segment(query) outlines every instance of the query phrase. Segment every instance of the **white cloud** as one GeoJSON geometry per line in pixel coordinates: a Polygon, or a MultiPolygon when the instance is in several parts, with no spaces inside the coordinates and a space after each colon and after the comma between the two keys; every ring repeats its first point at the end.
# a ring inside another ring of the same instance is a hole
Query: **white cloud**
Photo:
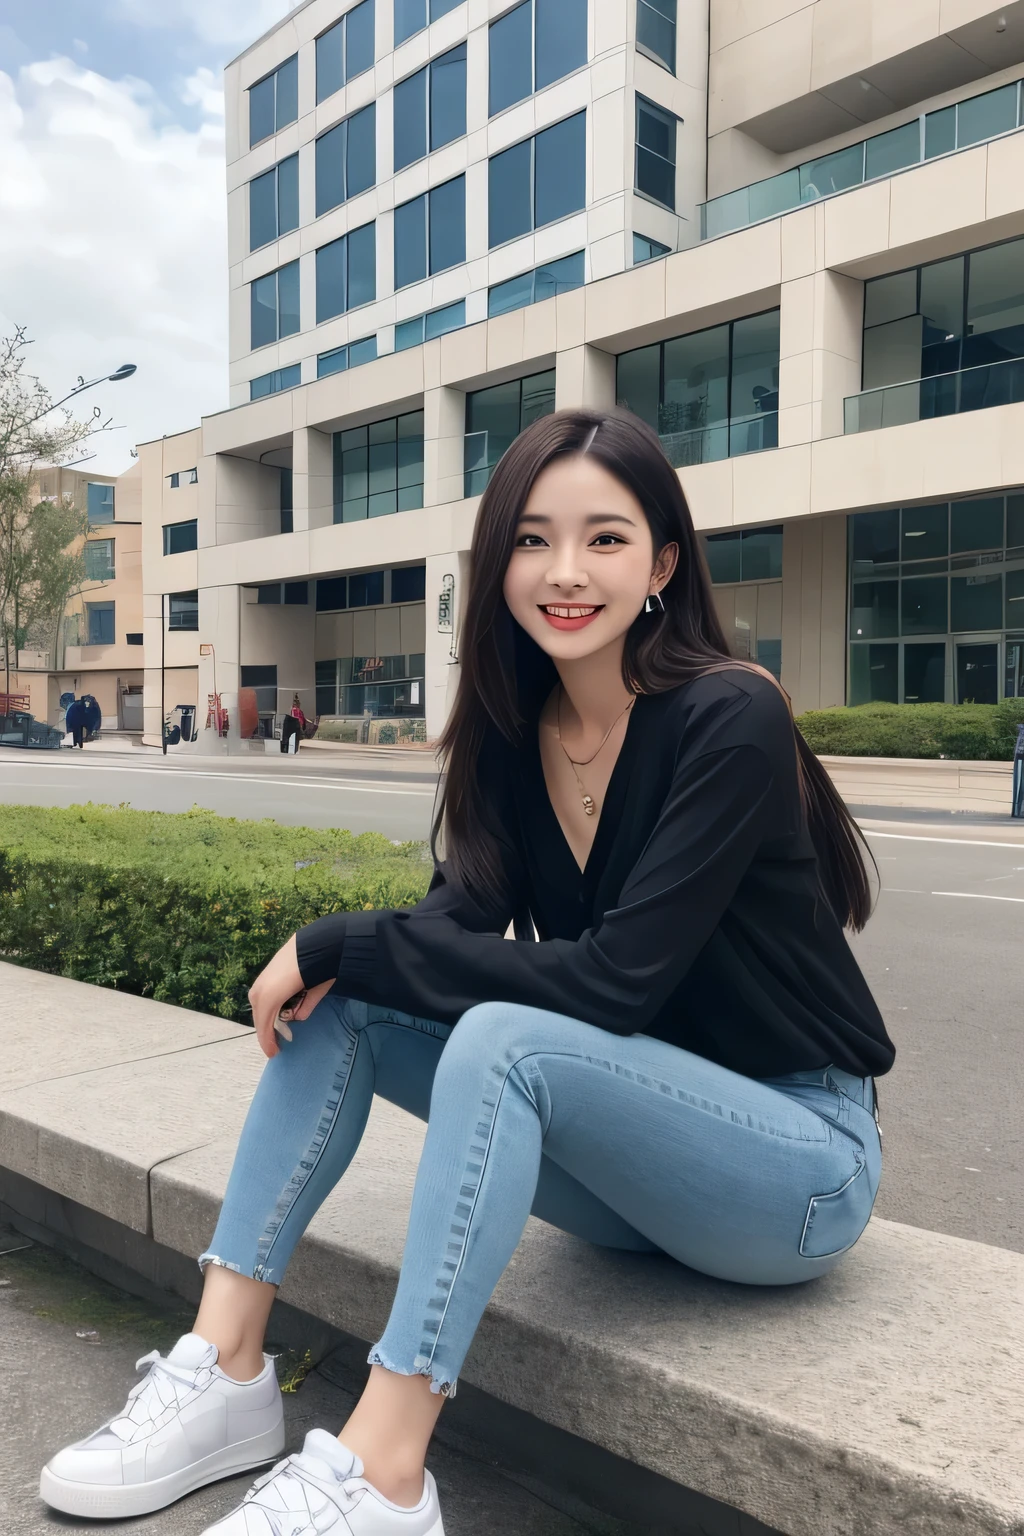
{"type": "Polygon", "coordinates": [[[157,0],[117,0],[117,8],[123,18],[143,26],[168,28],[177,31],[187,28],[206,43],[221,46],[228,45],[242,50],[295,8],[303,0],[157,0]]]}
{"type": "Polygon", "coordinates": [[[80,373],[89,378],[131,361],[139,370],[128,382],[99,386],[78,401],[84,414],[94,402],[127,429],[97,441],[93,468],[113,473],[127,466],[135,443],[187,428],[227,404],[227,287],[222,95],[213,72],[202,68],[180,86],[181,99],[200,110],[201,124],[194,132],[172,122],[149,84],[129,78],[114,82],[65,57],[22,67],[15,82],[0,71],[0,143],[4,143],[4,172],[0,179],[0,330],[23,322],[35,341],[29,365],[56,397],[68,391],[80,373]]]}

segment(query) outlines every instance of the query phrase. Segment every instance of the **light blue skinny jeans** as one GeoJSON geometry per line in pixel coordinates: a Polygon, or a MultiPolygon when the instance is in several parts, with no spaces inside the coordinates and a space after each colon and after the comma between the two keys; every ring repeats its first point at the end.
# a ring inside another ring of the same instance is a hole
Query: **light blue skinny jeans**
{"type": "Polygon", "coordinates": [[[473,1006],[452,1026],[328,993],[264,1068],[243,1128],[213,1239],[200,1258],[277,1285],[304,1229],[348,1166],[360,1142],[375,1092],[429,1123],[416,1179],[399,1283],[388,1325],[367,1359],[398,1373],[428,1375],[432,1392],[453,1396],[464,1359],[493,1289],[516,1248],[530,1214],[600,1246],[667,1255],[702,1274],[751,1285],[787,1285],[821,1276],[836,1266],[867,1225],[880,1180],[881,1152],[871,1081],[830,1066],[768,1079],[752,1079],[649,1035],[618,1036],[579,1020],[533,1007],[493,1001],[473,1006]]]}

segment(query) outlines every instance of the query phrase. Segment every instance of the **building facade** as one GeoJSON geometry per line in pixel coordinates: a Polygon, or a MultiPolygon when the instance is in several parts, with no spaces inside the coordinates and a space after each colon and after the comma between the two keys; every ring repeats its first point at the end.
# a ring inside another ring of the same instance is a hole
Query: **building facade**
{"type": "Polygon", "coordinates": [[[88,516],[88,530],[77,549],[84,547],[86,581],[82,591],[70,599],[62,620],[45,648],[22,649],[12,670],[12,691],[28,694],[30,712],[38,719],[56,725],[63,716],[59,700],[65,693],[91,693],[99,703],[105,729],[142,730],[143,717],[144,653],[142,614],[142,581],[141,470],[138,463],[118,478],[62,466],[39,469],[33,493],[38,501],[68,499],[88,516]]]}
{"type": "Polygon", "coordinates": [[[519,0],[306,0],[226,70],[231,407],[188,433],[142,447],[147,738],[159,741],[161,677],[165,709],[219,695],[230,717],[227,742],[201,729],[198,746],[228,750],[238,728],[239,689],[266,729],[298,693],[307,714],[440,731],[452,698],[468,549],[480,494],[505,446],[536,415],[564,406],[625,404],[658,430],[706,543],[720,611],[735,650],[775,670],[799,710],[869,700],[995,700],[1024,688],[1024,5],[965,0],[838,6],[831,0],[519,0]]]}

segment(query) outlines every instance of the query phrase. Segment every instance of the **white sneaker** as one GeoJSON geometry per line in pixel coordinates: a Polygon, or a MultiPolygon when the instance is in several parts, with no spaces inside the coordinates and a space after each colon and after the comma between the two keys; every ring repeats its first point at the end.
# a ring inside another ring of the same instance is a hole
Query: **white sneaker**
{"type": "Polygon", "coordinates": [[[435,1482],[429,1470],[424,1472],[424,1490],[419,1505],[406,1509],[389,1501],[363,1477],[363,1464],[357,1456],[324,1429],[313,1429],[307,1433],[302,1452],[289,1456],[256,1481],[239,1506],[204,1532],[202,1536],[445,1536],[435,1482]]]}
{"type": "Polygon", "coordinates": [[[146,1378],[131,1389],[125,1408],[90,1436],[58,1452],[41,1471],[40,1497],[55,1510],[90,1518],[115,1518],[145,1514],[163,1508],[204,1484],[251,1469],[279,1457],[285,1446],[283,1404],[272,1357],[264,1355],[264,1370],[252,1382],[240,1383],[228,1378],[217,1365],[218,1349],[193,1332],[183,1336],[165,1359],[156,1350],[138,1360],[136,1369],[151,1366],[146,1378]]]}

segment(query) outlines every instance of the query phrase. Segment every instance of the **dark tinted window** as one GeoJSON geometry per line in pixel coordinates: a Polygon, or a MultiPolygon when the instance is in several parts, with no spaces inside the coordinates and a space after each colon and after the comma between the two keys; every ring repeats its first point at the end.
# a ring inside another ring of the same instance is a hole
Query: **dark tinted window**
{"type": "Polygon", "coordinates": [[[249,89],[250,147],[275,133],[275,117],[276,77],[273,74],[249,89]]]}
{"type": "Polygon", "coordinates": [[[376,295],[376,284],[375,225],[370,223],[351,232],[348,236],[348,308],[353,308],[373,300],[376,295]]]}
{"type": "Polygon", "coordinates": [[[325,611],[344,609],[347,605],[347,580],[345,576],[336,577],[316,580],[316,610],[325,611]]]}
{"type": "Polygon", "coordinates": [[[637,189],[673,210],[675,199],[676,119],[668,113],[637,96],[636,107],[636,150],[635,185],[637,189]]]}
{"type": "Polygon", "coordinates": [[[535,90],[541,89],[587,62],[587,0],[536,0],[536,53],[535,90]]]}
{"type": "Polygon", "coordinates": [[[489,111],[491,115],[530,95],[533,88],[533,31],[532,0],[525,2],[492,24],[489,29],[489,111]]]}
{"type": "Polygon", "coordinates": [[[429,194],[429,270],[432,274],[465,261],[465,176],[460,176],[431,190],[429,194]]]}
{"type": "Polygon", "coordinates": [[[464,135],[466,131],[466,45],[463,43],[433,61],[430,66],[430,149],[436,149],[464,135]]]}
{"type": "MultiPolygon", "coordinates": [[[[189,551],[197,549],[197,520],[194,519],[175,524],[163,525],[163,551],[165,555],[189,551]]],[[[92,546],[86,545],[87,550],[92,546]]]]}
{"type": "Polygon", "coordinates": [[[395,86],[393,94],[394,124],[394,167],[396,171],[424,156],[427,151],[427,70],[425,68],[395,86]]]}
{"type": "Polygon", "coordinates": [[[371,67],[374,61],[374,0],[364,0],[316,40],[316,98],[318,103],[339,89],[350,80],[371,67]]]}
{"type": "Polygon", "coordinates": [[[315,144],[316,210],[317,216],[375,184],[375,105],[371,104],[320,137],[315,144]]]}
{"type": "Polygon", "coordinates": [[[297,54],[279,65],[277,70],[249,89],[250,146],[257,144],[297,118],[297,54]]]}
{"type": "Polygon", "coordinates": [[[299,221],[298,166],[298,154],[281,161],[277,168],[278,182],[278,234],[282,235],[298,227],[299,221]]]}
{"type": "Polygon", "coordinates": [[[535,142],[535,222],[538,227],[585,207],[586,113],[581,112],[537,134],[535,142]]]}
{"type": "Polygon", "coordinates": [[[317,323],[375,298],[375,226],[370,223],[318,249],[316,253],[316,311],[317,323]]]}
{"type": "Polygon", "coordinates": [[[637,42],[642,50],[654,55],[671,70],[675,72],[677,0],[637,0],[637,42]]]}
{"type": "Polygon", "coordinates": [[[278,131],[298,118],[298,83],[297,54],[293,56],[281,65],[276,73],[276,127],[278,131]]]}
{"type": "Polygon", "coordinates": [[[299,263],[295,261],[251,283],[251,348],[254,349],[299,331],[299,263]]]}
{"type": "Polygon", "coordinates": [[[379,605],[383,604],[383,570],[352,574],[349,578],[349,607],[379,605]]]}
{"type": "Polygon", "coordinates": [[[395,603],[399,602],[420,601],[425,600],[425,565],[393,569],[391,573],[391,601],[395,603]]]}
{"type": "Polygon", "coordinates": [[[396,45],[423,29],[430,22],[437,20],[460,4],[462,0],[428,0],[414,0],[394,0],[394,40],[396,45]]]}
{"type": "Polygon", "coordinates": [[[426,230],[427,202],[425,195],[395,208],[394,218],[394,249],[395,287],[399,288],[420,280],[427,275],[426,230]]]}
{"type": "Polygon", "coordinates": [[[489,245],[493,247],[532,229],[532,205],[531,176],[533,143],[528,139],[490,158],[488,172],[489,208],[489,245]]]}
{"type": "Polygon", "coordinates": [[[249,183],[250,250],[254,250],[277,238],[277,171],[275,167],[249,183]]]}
{"type": "Polygon", "coordinates": [[[283,338],[300,330],[299,295],[299,262],[296,260],[279,269],[278,275],[279,337],[283,338]]]}

